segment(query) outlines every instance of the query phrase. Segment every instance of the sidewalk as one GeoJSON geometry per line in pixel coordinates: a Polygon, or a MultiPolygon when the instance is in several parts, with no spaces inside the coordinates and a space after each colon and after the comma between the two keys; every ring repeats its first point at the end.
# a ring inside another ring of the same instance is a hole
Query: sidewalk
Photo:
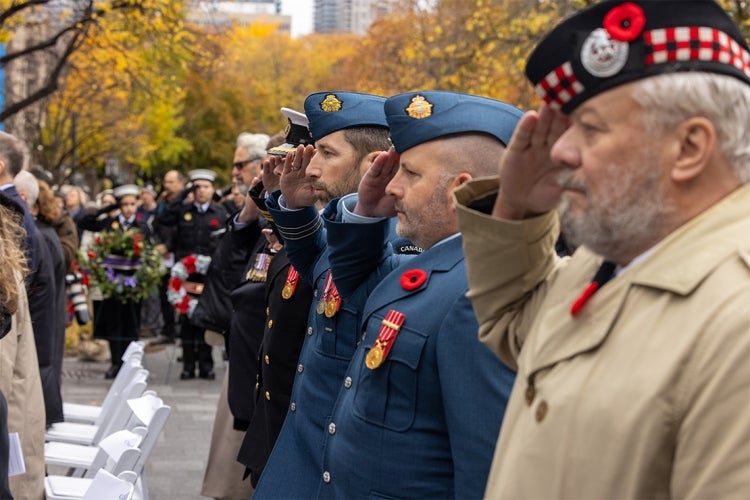
{"type": "MultiPolygon", "coordinates": [[[[210,442],[214,416],[226,365],[218,348],[214,348],[216,380],[210,381],[198,379],[185,381],[178,379],[183,366],[177,359],[181,349],[174,345],[165,345],[145,354],[143,360],[144,367],[150,371],[147,390],[154,390],[172,409],[171,415],[147,464],[145,477],[148,485],[151,500],[206,500],[200,494],[210,442]]],[[[63,365],[62,392],[64,401],[73,403],[100,404],[112,382],[103,377],[110,363],[83,362],[74,357],[65,357],[63,365]]]]}

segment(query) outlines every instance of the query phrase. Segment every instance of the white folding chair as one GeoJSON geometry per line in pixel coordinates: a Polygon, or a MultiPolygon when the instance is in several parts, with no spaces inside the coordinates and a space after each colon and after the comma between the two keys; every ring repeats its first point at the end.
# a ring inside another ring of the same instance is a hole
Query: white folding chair
{"type": "Polygon", "coordinates": [[[64,421],[69,422],[75,422],[93,424],[99,424],[98,420],[103,413],[111,412],[111,408],[115,405],[123,390],[136,374],[139,369],[143,368],[142,364],[143,348],[138,349],[138,344],[132,341],[129,346],[135,346],[128,357],[123,356],[124,360],[122,367],[113,381],[107,394],[102,402],[101,406],[63,402],[64,421]]]}
{"type": "Polygon", "coordinates": [[[134,415],[141,423],[147,427],[147,431],[140,444],[140,448],[141,452],[138,457],[134,470],[138,476],[136,483],[136,493],[137,497],[143,500],[148,500],[149,496],[145,474],[145,466],[148,459],[151,454],[171,412],[171,407],[165,404],[162,399],[153,394],[145,394],[141,399],[128,401],[134,415]]]}
{"type": "Polygon", "coordinates": [[[45,465],[50,466],[55,466],[68,468],[67,476],[84,477],[93,477],[96,471],[102,467],[116,475],[125,470],[135,470],[137,458],[140,454],[131,460],[126,457],[121,461],[119,468],[111,467],[109,459],[120,460],[120,454],[129,450],[138,448],[146,435],[148,429],[142,425],[131,430],[125,429],[114,432],[100,441],[99,446],[90,446],[59,442],[45,442],[45,465]]]}
{"type": "Polygon", "coordinates": [[[141,368],[123,391],[123,395],[110,410],[101,413],[96,425],[70,422],[61,422],[53,424],[46,430],[45,441],[56,441],[87,445],[97,445],[102,438],[117,430],[125,428],[131,415],[127,400],[141,396],[145,390],[149,371],[141,368]]]}
{"type": "Polygon", "coordinates": [[[46,500],[132,500],[135,489],[134,482],[136,478],[135,474],[129,470],[117,476],[103,469],[99,469],[93,478],[74,478],[62,476],[48,476],[45,480],[45,486],[46,500]]]}

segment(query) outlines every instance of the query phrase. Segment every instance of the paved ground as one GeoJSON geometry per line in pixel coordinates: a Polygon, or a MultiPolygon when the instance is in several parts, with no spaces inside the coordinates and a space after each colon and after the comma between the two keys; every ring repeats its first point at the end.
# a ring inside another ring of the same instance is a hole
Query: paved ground
{"type": "MultiPolygon", "coordinates": [[[[214,348],[216,380],[210,381],[197,379],[185,381],[180,380],[181,364],[176,360],[181,348],[172,345],[162,346],[158,351],[146,352],[143,363],[150,372],[147,389],[153,390],[172,408],[172,412],[158,443],[147,464],[146,477],[151,500],[196,500],[205,499],[200,493],[209,448],[214,416],[225,368],[219,348],[214,348]]],[[[104,379],[104,374],[110,363],[82,362],[72,356],[64,359],[62,392],[65,401],[76,403],[100,403],[106,394],[111,381],[104,379]]]]}

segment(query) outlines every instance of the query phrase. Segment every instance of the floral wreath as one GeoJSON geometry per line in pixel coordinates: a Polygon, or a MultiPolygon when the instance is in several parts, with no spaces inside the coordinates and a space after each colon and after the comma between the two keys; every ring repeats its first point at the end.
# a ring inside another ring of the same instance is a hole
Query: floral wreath
{"type": "Polygon", "coordinates": [[[192,254],[185,257],[173,265],[170,275],[170,279],[167,288],[167,299],[175,308],[179,313],[191,317],[198,303],[198,298],[188,294],[184,286],[184,283],[190,275],[195,274],[205,275],[211,262],[211,257],[206,255],[196,254],[192,254]]]}
{"type": "Polygon", "coordinates": [[[95,238],[94,243],[86,253],[79,252],[77,265],[82,273],[82,283],[96,285],[105,298],[116,298],[123,302],[142,300],[156,292],[165,272],[160,254],[138,229],[132,229],[125,231],[106,231],[95,238]]]}

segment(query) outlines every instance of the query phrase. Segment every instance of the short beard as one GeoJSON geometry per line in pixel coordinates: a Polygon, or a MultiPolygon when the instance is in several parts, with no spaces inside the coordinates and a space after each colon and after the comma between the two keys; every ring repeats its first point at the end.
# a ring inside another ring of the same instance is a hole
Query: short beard
{"type": "MultiPolygon", "coordinates": [[[[616,179],[612,179],[598,200],[592,200],[590,192],[584,191],[589,204],[583,213],[577,213],[572,210],[570,199],[564,195],[559,209],[563,234],[568,241],[575,246],[584,245],[594,252],[618,263],[625,263],[650,248],[664,236],[664,229],[677,209],[664,198],[659,187],[660,179],[660,171],[657,164],[645,155],[644,162],[639,167],[642,172],[641,179],[636,175],[621,175],[616,179]]],[[[609,167],[610,173],[627,172],[632,165],[614,165],[609,167]]]]}

